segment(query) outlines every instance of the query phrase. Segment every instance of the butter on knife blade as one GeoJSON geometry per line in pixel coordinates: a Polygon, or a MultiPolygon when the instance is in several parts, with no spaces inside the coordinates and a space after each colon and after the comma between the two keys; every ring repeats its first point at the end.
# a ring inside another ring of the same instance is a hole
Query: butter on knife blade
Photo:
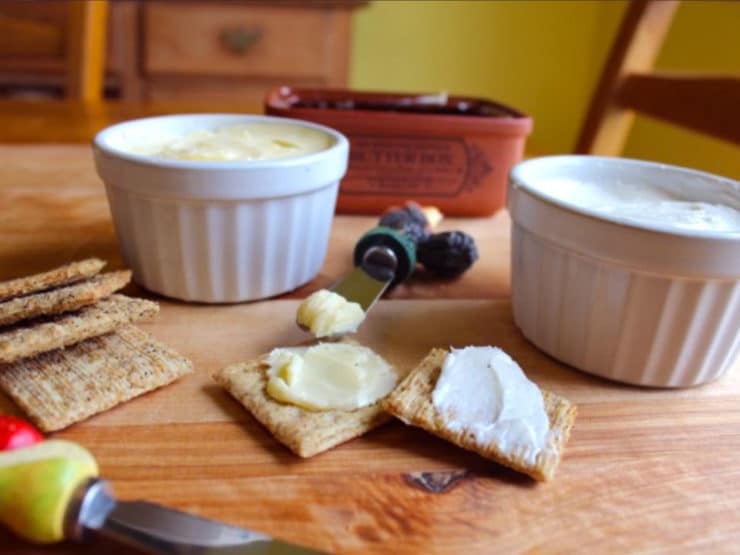
{"type": "Polygon", "coordinates": [[[316,292],[302,302],[297,312],[297,323],[303,329],[311,332],[317,337],[335,336],[355,331],[369,310],[388,288],[408,278],[413,272],[416,261],[416,249],[414,241],[398,231],[387,227],[379,226],[366,233],[356,244],[354,252],[355,269],[331,287],[331,291],[322,290],[316,292]]]}

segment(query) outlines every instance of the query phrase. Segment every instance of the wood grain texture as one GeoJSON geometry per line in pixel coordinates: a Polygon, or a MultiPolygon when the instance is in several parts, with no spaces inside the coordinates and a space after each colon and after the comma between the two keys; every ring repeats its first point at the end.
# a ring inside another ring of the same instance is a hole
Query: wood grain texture
{"type": "MultiPolygon", "coordinates": [[[[306,545],[341,553],[531,553],[736,552],[740,531],[740,466],[740,369],[736,367],[716,383],[681,391],[643,389],[611,383],[562,366],[530,345],[514,327],[508,300],[508,218],[504,212],[490,218],[446,221],[447,228],[461,227],[475,236],[481,246],[481,261],[467,274],[453,283],[417,278],[374,308],[358,336],[398,366],[414,366],[432,346],[496,344],[512,354],[537,383],[579,404],[579,416],[555,481],[540,485],[416,429],[393,422],[336,449],[307,460],[298,459],[276,441],[207,376],[217,368],[305,338],[292,321],[299,301],[291,298],[227,306],[190,305],[163,300],[159,317],[142,327],[195,362],[195,375],[72,427],[56,436],[78,441],[93,452],[122,499],[143,498],[246,527],[251,527],[306,545]]],[[[121,266],[102,186],[94,175],[87,147],[0,147],[0,279],[38,271],[72,259],[95,255],[108,260],[111,270],[121,266]]],[[[374,222],[374,218],[344,216],[335,221],[328,258],[315,282],[290,296],[299,297],[346,272],[354,239],[374,222]]],[[[0,532],[3,555],[127,553],[104,542],[35,549],[0,532]]],[[[17,410],[7,399],[1,399],[0,412],[17,410]]],[[[128,293],[147,294],[131,286],[128,293]]]]}
{"type": "MultiPolygon", "coordinates": [[[[488,552],[588,552],[670,550],[722,552],[740,532],[735,513],[740,507],[736,455],[740,447],[740,375],[737,368],[721,380],[705,387],[682,391],[648,390],[614,384],[564,367],[532,347],[514,328],[508,301],[449,300],[443,301],[382,301],[374,310],[358,337],[401,367],[416,363],[431,345],[498,344],[513,355],[536,382],[578,403],[580,414],[555,481],[542,486],[422,432],[394,422],[324,454],[304,461],[291,454],[224,392],[209,382],[209,373],[227,363],[251,357],[271,346],[294,342],[305,337],[292,323],[298,300],[281,300],[227,307],[193,307],[165,302],[156,321],[143,327],[195,361],[196,374],[162,390],[131,402],[56,435],[84,443],[100,461],[102,473],[112,480],[121,498],[144,498],[236,524],[249,526],[318,548],[345,553],[397,553],[488,552]],[[443,481],[457,473],[457,482],[443,494],[426,491],[408,477],[433,472],[443,481]]],[[[18,544],[8,553],[33,553],[18,544]]]]}

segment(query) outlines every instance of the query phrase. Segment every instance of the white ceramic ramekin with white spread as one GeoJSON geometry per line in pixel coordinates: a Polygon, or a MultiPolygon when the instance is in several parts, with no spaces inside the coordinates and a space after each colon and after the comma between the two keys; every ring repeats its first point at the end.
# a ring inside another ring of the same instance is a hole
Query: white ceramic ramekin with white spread
{"type": "Polygon", "coordinates": [[[132,268],[135,280],[147,289],[182,300],[205,302],[237,302],[263,298],[289,291],[311,280],[318,272],[325,257],[339,183],[346,171],[349,146],[346,137],[332,129],[302,121],[263,116],[227,114],[194,114],[147,118],[125,122],[105,129],[95,137],[93,146],[97,170],[105,184],[113,219],[125,262],[132,268]],[[294,150],[277,154],[263,149],[272,136],[255,141],[229,135],[229,128],[253,125],[294,129],[286,141],[276,136],[274,143],[294,150]],[[308,142],[305,149],[292,144],[304,136],[325,141],[325,145],[308,142]],[[253,148],[266,153],[266,159],[239,159],[253,157],[253,148]],[[205,152],[207,160],[182,158],[198,158],[199,152],[205,152]]]}
{"type": "Polygon", "coordinates": [[[554,156],[528,160],[511,171],[508,204],[512,220],[512,301],[515,321],[527,338],[550,355],[584,371],[631,384],[665,387],[685,387],[714,380],[730,368],[740,352],[740,182],[684,168],[634,160],[583,156],[554,156]]]}

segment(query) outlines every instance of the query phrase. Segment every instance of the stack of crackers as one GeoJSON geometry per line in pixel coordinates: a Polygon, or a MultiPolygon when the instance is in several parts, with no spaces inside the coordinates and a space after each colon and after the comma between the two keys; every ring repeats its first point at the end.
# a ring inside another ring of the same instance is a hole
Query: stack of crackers
{"type": "Polygon", "coordinates": [[[0,283],[0,387],[43,432],[59,430],[142,394],[165,385],[192,371],[192,363],[131,324],[154,315],[160,310],[156,303],[114,293],[130,282],[130,271],[100,272],[106,263],[96,258],[70,264],[39,274],[0,283]]]}
{"type": "Polygon", "coordinates": [[[493,443],[479,443],[472,434],[450,432],[432,401],[432,395],[448,352],[443,349],[433,349],[398,385],[388,396],[371,405],[354,410],[336,410],[314,411],[277,401],[266,393],[269,366],[265,361],[265,355],[249,362],[231,365],[216,372],[212,378],[242,404],[273,436],[299,456],[310,457],[364,434],[388,421],[394,416],[406,424],[419,427],[456,445],[542,481],[552,479],[568,439],[576,416],[575,405],[551,392],[541,390],[556,452],[538,454],[533,464],[520,454],[509,454],[493,443]]]}

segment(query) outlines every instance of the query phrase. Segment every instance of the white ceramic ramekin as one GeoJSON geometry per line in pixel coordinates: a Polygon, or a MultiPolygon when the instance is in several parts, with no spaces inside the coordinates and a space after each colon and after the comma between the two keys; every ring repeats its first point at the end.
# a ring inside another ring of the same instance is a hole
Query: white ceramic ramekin
{"type": "Polygon", "coordinates": [[[184,300],[215,303],[247,301],[276,295],[293,289],[311,280],[318,272],[325,257],[339,183],[346,171],[349,146],[345,136],[331,129],[307,122],[264,116],[225,114],[194,114],[156,117],[129,121],[109,127],[95,137],[93,147],[97,170],[105,184],[112,216],[125,261],[132,269],[135,281],[154,292],[184,300]],[[271,121],[313,128],[328,134],[334,142],[325,150],[307,155],[272,160],[215,162],[165,160],[132,153],[131,148],[150,143],[153,138],[173,138],[198,130],[245,123],[271,121]]]}
{"type": "Polygon", "coordinates": [[[672,231],[659,225],[638,225],[611,215],[608,219],[559,199],[557,189],[542,191],[533,186],[558,178],[572,178],[611,187],[623,183],[658,183],[671,187],[681,199],[724,203],[740,210],[740,182],[706,173],[644,161],[583,156],[554,156],[528,160],[514,167],[509,178],[508,205],[512,220],[512,302],[515,321],[526,337],[549,355],[582,370],[617,381],[649,386],[680,387],[695,385],[716,379],[732,366],[740,351],[740,232],[672,231]]]}

